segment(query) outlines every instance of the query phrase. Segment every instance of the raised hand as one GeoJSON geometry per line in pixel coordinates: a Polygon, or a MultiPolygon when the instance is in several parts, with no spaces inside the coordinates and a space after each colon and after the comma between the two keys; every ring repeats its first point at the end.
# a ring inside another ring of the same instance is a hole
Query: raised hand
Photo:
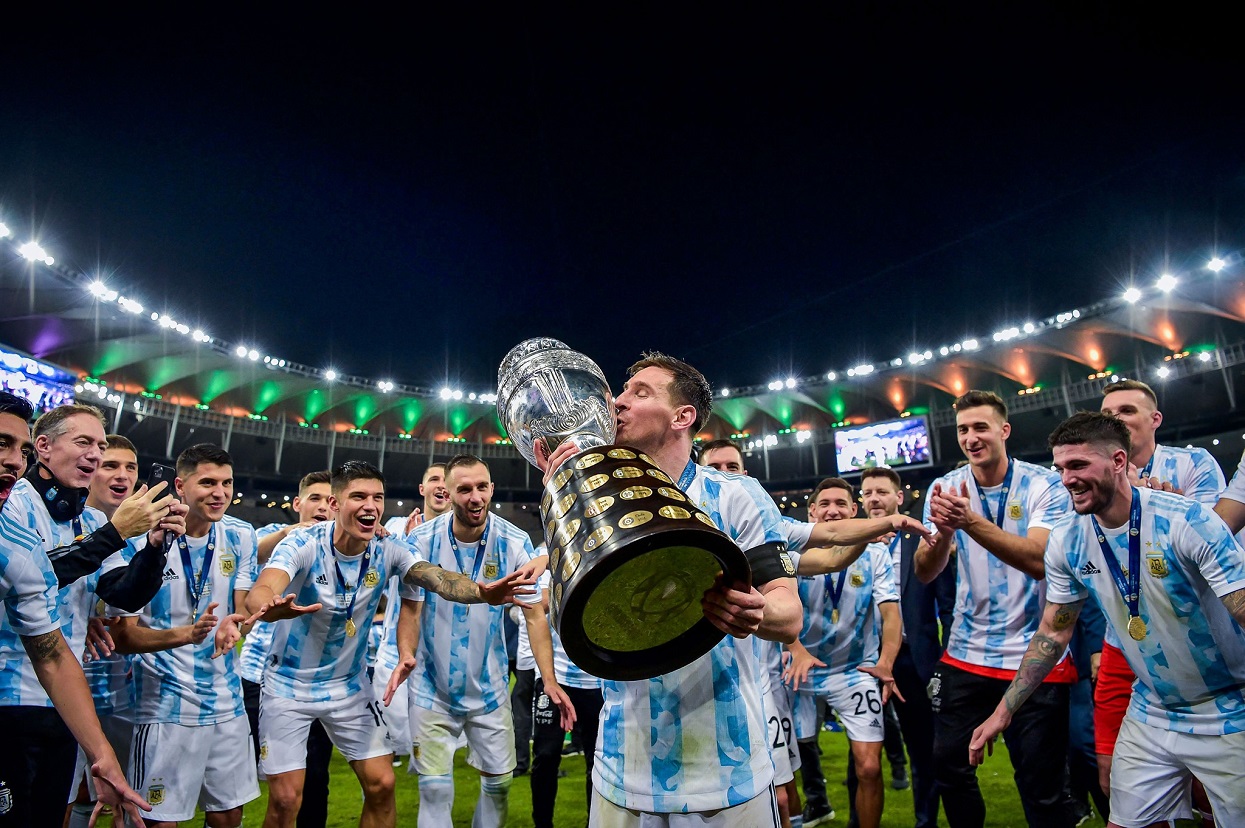
{"type": "Polygon", "coordinates": [[[190,633],[190,643],[195,646],[203,642],[216,626],[219,620],[213,611],[219,606],[219,602],[211,602],[204,612],[192,626],[190,633]]]}
{"type": "Polygon", "coordinates": [[[534,444],[535,458],[538,466],[544,474],[543,483],[547,485],[553,474],[566,460],[581,452],[581,449],[569,440],[562,442],[551,454],[547,451],[543,440],[537,440],[534,444]]]}
{"type": "Polygon", "coordinates": [[[275,597],[270,601],[262,605],[258,612],[246,619],[245,623],[252,624],[259,620],[270,622],[284,620],[319,611],[323,605],[319,602],[306,606],[294,604],[297,596],[292,593],[282,597],[275,597]]]}
{"type": "Polygon", "coordinates": [[[422,515],[420,508],[416,506],[407,518],[404,527],[404,534],[409,535],[413,530],[417,526],[423,522],[422,515]]]}
{"type": "MultiPolygon", "coordinates": [[[[536,590],[524,588],[534,585],[536,579],[531,577],[522,568],[490,583],[477,582],[482,601],[492,605],[498,605],[506,603],[513,603],[516,596],[534,595],[536,590]]],[[[524,566],[530,567],[530,563],[524,566]]]]}
{"type": "Polygon", "coordinates": [[[151,531],[169,511],[170,505],[177,500],[172,494],[166,492],[168,482],[162,481],[149,490],[145,483],[133,494],[122,502],[114,513],[110,521],[124,540],[137,537],[151,531]]]}
{"type": "Polygon", "coordinates": [[[148,543],[155,547],[163,546],[166,536],[184,535],[186,530],[185,520],[189,510],[189,506],[175,500],[169,504],[168,511],[155,528],[148,533],[148,543]]]}

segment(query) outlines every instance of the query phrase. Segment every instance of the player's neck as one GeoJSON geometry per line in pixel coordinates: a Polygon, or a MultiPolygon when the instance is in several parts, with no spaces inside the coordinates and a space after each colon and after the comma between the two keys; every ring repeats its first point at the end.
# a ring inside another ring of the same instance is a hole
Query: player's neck
{"type": "Polygon", "coordinates": [[[1106,528],[1115,529],[1125,526],[1129,522],[1132,502],[1132,487],[1126,476],[1121,476],[1115,479],[1115,491],[1111,503],[1104,509],[1095,515],[1100,525],[1106,528]]]}
{"type": "Polygon", "coordinates": [[[450,511],[453,505],[448,505],[439,511],[433,506],[431,499],[425,499],[423,505],[422,513],[423,521],[430,521],[450,511]]]}
{"type": "Polygon", "coordinates": [[[690,446],[684,441],[678,440],[664,445],[653,451],[645,451],[659,468],[663,471],[677,484],[691,456],[690,446]]]}
{"type": "Polygon", "coordinates": [[[1129,461],[1140,470],[1144,468],[1151,460],[1157,448],[1157,443],[1152,438],[1147,445],[1134,445],[1130,456],[1129,461]]]}
{"type": "Polygon", "coordinates": [[[465,526],[456,515],[452,518],[452,529],[455,539],[462,543],[475,543],[479,541],[482,536],[488,521],[487,516],[483,523],[477,527],[465,526]]]}
{"type": "Polygon", "coordinates": [[[988,465],[971,465],[971,471],[978,484],[985,487],[1001,486],[1005,478],[1009,462],[1008,456],[1004,453],[992,463],[988,465]]]}
{"type": "Polygon", "coordinates": [[[118,507],[116,506],[99,501],[92,494],[87,497],[86,506],[96,509],[104,514],[109,521],[118,507]]]}
{"type": "Polygon", "coordinates": [[[361,555],[365,550],[368,544],[368,540],[356,537],[347,533],[339,522],[334,527],[333,546],[338,552],[349,557],[361,555]]]}
{"type": "Polygon", "coordinates": [[[188,514],[186,518],[186,536],[197,538],[206,536],[209,532],[212,526],[213,522],[200,515],[188,514]]]}

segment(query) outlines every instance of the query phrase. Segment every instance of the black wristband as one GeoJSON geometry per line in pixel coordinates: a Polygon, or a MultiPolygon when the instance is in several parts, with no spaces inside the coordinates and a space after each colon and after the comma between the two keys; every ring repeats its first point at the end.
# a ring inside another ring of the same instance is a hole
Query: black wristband
{"type": "Polygon", "coordinates": [[[776,541],[760,545],[744,552],[752,571],[752,585],[756,587],[771,581],[795,576],[795,567],[787,552],[787,543],[783,541],[776,541]]]}

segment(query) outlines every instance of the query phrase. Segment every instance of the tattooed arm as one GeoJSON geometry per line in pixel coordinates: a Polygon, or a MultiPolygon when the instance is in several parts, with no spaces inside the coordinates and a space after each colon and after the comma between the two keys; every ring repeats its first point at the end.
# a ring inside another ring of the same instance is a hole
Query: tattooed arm
{"type": "Polygon", "coordinates": [[[993,740],[1010,725],[1013,714],[1041,684],[1063,655],[1073,634],[1076,622],[1085,599],[1067,604],[1047,603],[1039,628],[1034,634],[1014,679],[991,717],[974,731],[969,747],[970,765],[981,765],[987,748],[992,752],[993,740]]]}
{"type": "Polygon", "coordinates": [[[533,590],[525,588],[531,586],[532,580],[521,570],[486,584],[476,582],[466,575],[450,571],[424,561],[419,561],[409,568],[403,582],[410,586],[422,588],[433,592],[451,601],[464,604],[483,603],[497,605],[509,602],[516,595],[533,594],[533,590]]]}
{"type": "Polygon", "coordinates": [[[1223,595],[1221,600],[1231,615],[1236,621],[1238,625],[1245,627],[1245,588],[1223,595]]]}

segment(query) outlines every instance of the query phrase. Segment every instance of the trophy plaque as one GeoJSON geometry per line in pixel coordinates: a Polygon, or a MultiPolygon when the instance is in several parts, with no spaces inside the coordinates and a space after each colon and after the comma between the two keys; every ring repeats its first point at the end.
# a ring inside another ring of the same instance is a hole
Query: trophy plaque
{"type": "Polygon", "coordinates": [[[567,439],[581,450],[554,471],[541,501],[541,516],[550,557],[551,618],[569,658],[584,671],[611,680],[637,680],[667,673],[694,661],[714,646],[725,635],[704,618],[700,600],[720,572],[741,583],[751,584],[751,570],[741,549],[682,493],[675,482],[638,449],[614,444],[613,399],[603,373],[593,361],[553,338],[530,339],[513,348],[498,368],[498,415],[517,449],[534,465],[538,440],[550,452],[567,439]]]}

